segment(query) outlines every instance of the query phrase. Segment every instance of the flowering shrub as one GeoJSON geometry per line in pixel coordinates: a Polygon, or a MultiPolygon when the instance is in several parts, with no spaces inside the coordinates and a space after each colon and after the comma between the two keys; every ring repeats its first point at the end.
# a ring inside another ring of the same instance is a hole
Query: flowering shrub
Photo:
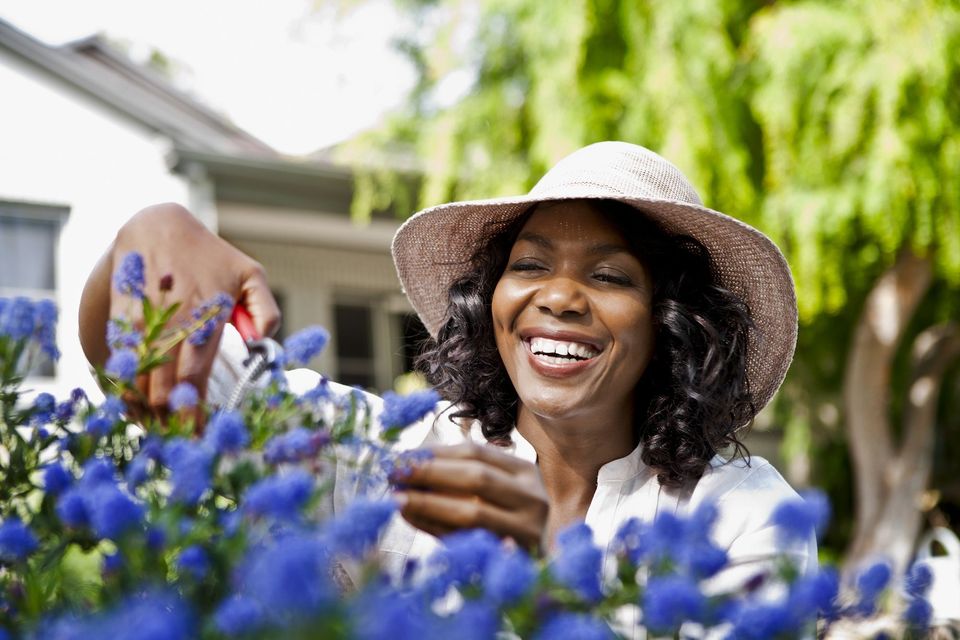
{"type": "MultiPolygon", "coordinates": [[[[403,575],[385,576],[375,554],[379,534],[397,514],[387,486],[428,453],[395,454],[389,446],[404,428],[433,410],[439,398],[431,391],[406,396],[388,395],[378,417],[362,392],[336,393],[326,381],[300,397],[288,391],[280,374],[246,400],[240,411],[206,410],[192,385],[179,384],[170,395],[168,416],[132,421],[142,399],[132,382],[166,361],[167,353],[183,340],[204,343],[228,314],[232,301],[220,294],[191,313],[187,326],[169,326],[177,305],[165,305],[162,296],[173,284],[166,275],[157,303],[145,296],[143,259],[133,253],[122,261],[112,283],[130,301],[131,315],[110,321],[107,340],[113,352],[98,376],[108,397],[96,406],[79,389],[61,402],[44,393],[25,403],[21,375],[37,350],[55,358],[55,311],[48,301],[0,300],[0,637],[157,639],[250,637],[397,638],[493,638],[505,630],[525,638],[611,638],[624,629],[624,613],[632,611],[653,634],[674,635],[682,628],[716,628],[735,638],[803,637],[819,615],[822,631],[839,618],[873,616],[890,579],[889,567],[877,564],[860,575],[856,598],[841,606],[834,570],[804,576],[786,559],[733,593],[711,593],[705,585],[728,565],[726,553],[711,542],[709,532],[717,511],[709,505],[683,519],[666,513],[650,523],[630,520],[617,533],[610,567],[584,524],[562,531],[554,557],[541,560],[481,529],[448,535],[432,557],[410,561],[403,575]],[[335,465],[347,465],[368,490],[334,518],[325,506],[335,465]]],[[[803,537],[826,522],[827,506],[818,494],[783,505],[774,517],[785,537],[803,537]]],[[[904,633],[921,635],[931,614],[923,596],[931,580],[920,566],[907,575],[904,633]]],[[[287,340],[285,363],[304,363],[328,341],[323,329],[312,328],[287,340]]]]}

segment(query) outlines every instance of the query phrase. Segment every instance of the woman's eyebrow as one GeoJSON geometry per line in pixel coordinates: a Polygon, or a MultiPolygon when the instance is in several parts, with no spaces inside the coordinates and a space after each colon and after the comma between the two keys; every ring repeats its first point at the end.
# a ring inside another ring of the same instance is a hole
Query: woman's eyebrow
{"type": "MultiPolygon", "coordinates": [[[[587,248],[586,253],[592,256],[605,256],[622,253],[632,254],[631,250],[625,245],[617,243],[598,243],[587,248]]],[[[555,247],[554,243],[546,236],[527,231],[520,234],[517,238],[516,242],[525,241],[529,242],[547,250],[553,250],[555,247]]]]}
{"type": "Polygon", "coordinates": [[[588,248],[587,253],[591,255],[602,256],[606,256],[621,253],[633,254],[626,245],[611,243],[596,244],[588,248]]]}
{"type": "Polygon", "coordinates": [[[553,244],[547,237],[528,231],[520,234],[517,238],[516,242],[527,241],[537,245],[542,248],[547,249],[553,249],[553,244]]]}

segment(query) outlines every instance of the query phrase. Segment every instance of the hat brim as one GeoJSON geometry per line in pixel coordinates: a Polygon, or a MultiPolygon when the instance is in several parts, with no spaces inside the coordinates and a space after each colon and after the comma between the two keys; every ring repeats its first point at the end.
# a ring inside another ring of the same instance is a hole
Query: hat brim
{"type": "Polygon", "coordinates": [[[710,253],[719,283],[746,301],[755,325],[748,337],[747,372],[756,411],[768,402],[783,381],[793,356],[797,335],[797,305],[791,273],[782,253],[765,235],[747,224],[720,212],[691,203],[650,198],[598,196],[542,197],[527,195],[521,196],[449,203],[425,209],[408,219],[397,232],[392,243],[392,253],[403,290],[431,336],[435,338],[446,316],[449,286],[472,268],[471,258],[479,246],[533,206],[542,203],[569,200],[615,200],[635,207],[672,235],[688,235],[700,241],[710,253]]]}

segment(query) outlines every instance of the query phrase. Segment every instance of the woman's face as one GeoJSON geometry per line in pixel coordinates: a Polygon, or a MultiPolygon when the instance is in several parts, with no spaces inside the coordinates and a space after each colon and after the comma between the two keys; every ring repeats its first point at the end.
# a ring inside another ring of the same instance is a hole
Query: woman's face
{"type": "Polygon", "coordinates": [[[579,200],[539,206],[521,229],[492,298],[492,316],[498,350],[524,409],[547,418],[573,418],[603,411],[620,412],[632,410],[633,391],[646,368],[653,352],[653,335],[651,315],[652,283],[648,270],[631,251],[621,232],[590,204],[579,200]]]}

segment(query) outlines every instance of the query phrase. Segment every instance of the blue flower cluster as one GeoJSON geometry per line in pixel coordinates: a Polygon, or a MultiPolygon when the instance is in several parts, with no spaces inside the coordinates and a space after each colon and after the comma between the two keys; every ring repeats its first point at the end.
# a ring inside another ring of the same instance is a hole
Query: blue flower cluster
{"type": "MultiPolygon", "coordinates": [[[[727,554],[710,538],[718,508],[707,503],[688,514],[661,513],[651,522],[629,520],[615,533],[606,558],[589,527],[580,522],[559,533],[553,556],[544,561],[486,530],[462,530],[443,537],[432,556],[412,558],[388,575],[376,551],[384,532],[406,527],[387,491],[432,454],[426,450],[396,453],[393,442],[402,430],[437,409],[438,393],[387,394],[377,430],[364,392],[339,393],[324,380],[300,399],[288,392],[281,372],[274,372],[265,389],[238,411],[207,412],[195,387],[181,383],[170,393],[166,422],[132,427],[123,401],[112,395],[95,407],[80,391],[61,403],[45,392],[20,402],[14,381],[0,380],[4,407],[15,407],[0,414],[1,465],[20,465],[4,476],[0,532],[0,635],[56,640],[95,637],[171,640],[199,637],[449,638],[491,640],[505,633],[537,640],[606,639],[616,637],[613,624],[625,607],[653,634],[677,636],[688,622],[738,638],[803,638],[816,618],[869,617],[877,613],[893,579],[889,565],[873,564],[856,577],[856,600],[850,606],[838,606],[839,579],[832,569],[808,574],[787,557],[772,563],[738,592],[718,593],[707,588],[728,566],[727,554]],[[331,487],[355,479],[361,494],[345,505],[331,487]]],[[[111,331],[110,384],[131,380],[162,361],[163,350],[180,331],[163,332],[163,318],[173,317],[174,308],[159,309],[144,299],[143,334],[121,321],[111,331]]],[[[50,307],[18,300],[0,302],[0,371],[31,341],[52,340],[50,307]]],[[[825,497],[815,493],[781,505],[772,518],[785,543],[805,540],[823,527],[830,513],[825,497]]],[[[922,633],[932,614],[924,597],[932,581],[928,566],[912,567],[903,589],[909,633],[922,633]]],[[[302,363],[315,356],[328,340],[324,330],[310,329],[286,342],[287,364],[302,363]]],[[[143,260],[134,254],[121,262],[113,286],[133,298],[143,297],[143,260]]],[[[203,342],[211,336],[233,301],[220,297],[193,313],[203,342]]]]}
{"type": "Polygon", "coordinates": [[[204,441],[218,453],[222,454],[238,452],[246,447],[249,443],[250,438],[243,417],[240,413],[232,411],[218,411],[212,417],[206,429],[204,441]]]}
{"type": "Polygon", "coordinates": [[[386,392],[383,397],[383,407],[380,417],[380,421],[385,430],[400,429],[408,426],[421,419],[434,410],[440,399],[438,394],[434,389],[419,391],[404,396],[391,392],[386,392]]]}
{"type": "Polygon", "coordinates": [[[114,273],[113,280],[114,286],[119,293],[138,299],[144,298],[145,275],[144,270],[144,261],[142,255],[136,252],[130,252],[125,255],[114,273]]]}
{"type": "Polygon", "coordinates": [[[10,518],[0,524],[0,561],[11,562],[22,560],[38,548],[38,540],[33,532],[17,518],[10,518]]]}
{"type": "Polygon", "coordinates": [[[321,352],[329,340],[329,334],[324,328],[317,326],[311,326],[297,332],[288,337],[283,343],[283,354],[284,364],[291,365],[305,365],[313,358],[321,352]]]}
{"type": "Polygon", "coordinates": [[[129,327],[127,322],[124,322],[117,319],[112,319],[108,321],[106,333],[106,340],[107,344],[110,349],[135,349],[143,342],[143,335],[141,332],[129,327]]]}
{"type": "Polygon", "coordinates": [[[116,540],[125,532],[141,524],[145,513],[144,507],[127,493],[116,481],[117,475],[114,463],[103,458],[93,458],[86,463],[80,480],[62,492],[56,504],[56,512],[65,526],[76,529],[88,529],[99,539],[107,539],[116,540]]]}
{"type": "Polygon", "coordinates": [[[197,329],[190,334],[188,341],[191,345],[198,346],[205,345],[219,326],[229,318],[234,304],[233,297],[223,292],[219,292],[210,299],[191,311],[191,320],[201,323],[197,329]]]}
{"type": "Polygon", "coordinates": [[[313,457],[332,440],[329,432],[322,430],[313,430],[302,427],[298,427],[272,437],[265,444],[263,450],[264,460],[270,464],[290,463],[302,461],[313,457]]]}
{"type": "Polygon", "coordinates": [[[139,365],[139,358],[136,352],[131,349],[124,348],[112,351],[103,368],[106,374],[122,381],[128,382],[132,382],[136,376],[139,365]]]}
{"type": "Polygon", "coordinates": [[[3,354],[4,360],[14,355],[13,347],[18,343],[24,344],[30,341],[52,360],[59,359],[60,353],[56,345],[56,327],[58,314],[55,304],[49,300],[32,301],[24,296],[13,298],[0,298],[0,341],[9,342],[10,353],[3,354]]]}

